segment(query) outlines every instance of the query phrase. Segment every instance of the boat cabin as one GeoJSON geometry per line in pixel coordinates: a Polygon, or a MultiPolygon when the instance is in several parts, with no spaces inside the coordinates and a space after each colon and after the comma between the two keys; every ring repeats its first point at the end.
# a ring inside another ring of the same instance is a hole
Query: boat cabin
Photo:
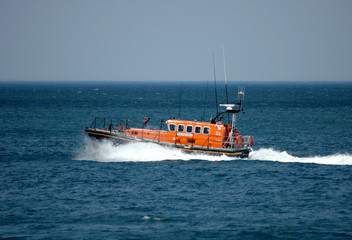
{"type": "Polygon", "coordinates": [[[153,141],[172,143],[178,145],[178,144],[191,147],[195,146],[211,148],[225,148],[229,147],[230,138],[232,126],[228,124],[224,124],[223,122],[212,123],[208,122],[191,121],[185,120],[170,119],[166,121],[167,127],[167,131],[155,129],[156,130],[147,129],[133,128],[125,130],[125,134],[133,136],[137,138],[146,139],[153,141]]]}

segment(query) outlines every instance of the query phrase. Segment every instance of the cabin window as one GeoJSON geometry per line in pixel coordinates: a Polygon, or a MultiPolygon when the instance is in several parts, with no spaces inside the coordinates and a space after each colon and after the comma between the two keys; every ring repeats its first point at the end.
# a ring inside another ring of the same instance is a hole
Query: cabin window
{"type": "Polygon", "coordinates": [[[201,132],[201,126],[196,126],[195,128],[195,132],[196,134],[200,134],[201,132]]]}
{"type": "Polygon", "coordinates": [[[187,125],[186,132],[188,133],[192,133],[193,131],[193,126],[189,125],[188,127],[187,125]]]}
{"type": "Polygon", "coordinates": [[[184,125],[178,125],[178,132],[184,132],[184,127],[185,129],[184,125]]]}
{"type": "Polygon", "coordinates": [[[169,131],[171,132],[175,132],[176,128],[176,125],[174,124],[169,124],[169,131]]]}
{"type": "Polygon", "coordinates": [[[205,135],[209,135],[210,133],[210,128],[208,127],[204,127],[203,130],[203,134],[205,135]]]}

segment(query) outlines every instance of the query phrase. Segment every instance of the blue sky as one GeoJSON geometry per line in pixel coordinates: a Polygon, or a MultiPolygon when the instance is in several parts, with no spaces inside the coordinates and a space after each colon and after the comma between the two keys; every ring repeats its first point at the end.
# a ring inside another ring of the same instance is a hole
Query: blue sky
{"type": "Polygon", "coordinates": [[[67,81],[88,80],[105,80],[109,81],[132,80],[184,81],[213,79],[212,54],[215,53],[217,76],[219,80],[224,78],[223,70],[222,49],[225,48],[228,81],[245,81],[249,80],[262,81],[311,81],[318,80],[329,81],[352,80],[352,0],[297,0],[293,1],[277,0],[260,1],[212,0],[140,0],[112,1],[68,0],[59,1],[39,0],[0,0],[0,80],[37,80],[44,81],[63,80],[67,81]]]}

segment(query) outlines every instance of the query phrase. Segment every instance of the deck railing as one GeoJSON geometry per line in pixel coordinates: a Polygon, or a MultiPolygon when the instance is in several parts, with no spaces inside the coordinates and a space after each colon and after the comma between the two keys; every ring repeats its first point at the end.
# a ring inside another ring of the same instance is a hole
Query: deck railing
{"type": "Polygon", "coordinates": [[[247,148],[251,146],[251,136],[242,136],[243,138],[243,144],[239,146],[236,142],[236,137],[233,138],[231,142],[231,139],[228,137],[225,142],[224,140],[223,147],[224,148],[229,148],[236,149],[247,148]]]}
{"type": "Polygon", "coordinates": [[[111,131],[117,131],[117,129],[121,126],[123,126],[125,129],[130,128],[129,125],[130,122],[136,123],[134,121],[123,119],[114,119],[106,117],[107,118],[95,117],[90,127],[90,128],[99,129],[103,129],[111,131]]]}

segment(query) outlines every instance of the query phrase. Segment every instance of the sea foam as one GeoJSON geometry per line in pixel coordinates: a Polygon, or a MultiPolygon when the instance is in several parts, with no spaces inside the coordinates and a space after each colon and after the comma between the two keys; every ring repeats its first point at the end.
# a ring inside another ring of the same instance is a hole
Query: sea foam
{"type": "MultiPolygon", "coordinates": [[[[185,161],[192,160],[219,161],[231,161],[240,160],[237,158],[229,157],[224,155],[220,156],[214,156],[202,154],[188,154],[179,150],[165,147],[152,143],[132,143],[116,145],[109,141],[92,141],[89,139],[85,139],[82,147],[76,155],[75,160],[87,160],[103,162],[151,162],[169,160],[181,160],[185,161]]],[[[290,163],[309,163],[335,165],[352,165],[352,154],[337,154],[325,156],[297,157],[291,155],[284,151],[279,151],[272,148],[261,148],[250,153],[248,159],[244,160],[259,161],[272,161],[290,163]]]]}
{"type": "Polygon", "coordinates": [[[143,143],[143,142],[115,145],[110,141],[92,141],[89,139],[85,139],[82,148],[78,150],[75,159],[78,160],[88,160],[104,162],[148,162],[153,161],[176,160],[196,160],[219,161],[233,160],[235,159],[225,156],[214,156],[202,154],[188,154],[177,149],[165,147],[159,145],[154,143],[143,143]]]}
{"type": "Polygon", "coordinates": [[[278,151],[271,148],[261,148],[261,149],[253,151],[249,154],[248,160],[274,161],[281,162],[286,162],[309,163],[323,164],[332,165],[352,165],[352,154],[336,154],[325,156],[320,156],[300,157],[296,157],[289,154],[285,151],[278,151]]]}

